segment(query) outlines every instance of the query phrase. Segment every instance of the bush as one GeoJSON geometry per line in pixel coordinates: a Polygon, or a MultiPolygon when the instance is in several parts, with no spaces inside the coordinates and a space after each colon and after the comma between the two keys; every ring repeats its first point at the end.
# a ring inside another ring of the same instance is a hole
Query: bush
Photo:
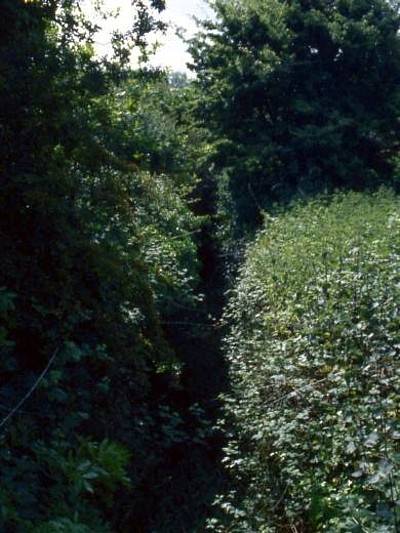
{"type": "MultiPolygon", "coordinates": [[[[147,6],[135,1],[137,17],[128,36],[113,39],[121,60],[103,61],[93,55],[92,41],[95,29],[80,11],[78,0],[63,0],[26,2],[6,0],[0,10],[0,71],[7,73],[0,81],[1,170],[0,219],[0,469],[0,532],[119,531],[135,516],[135,525],[140,531],[148,516],[136,512],[154,487],[153,479],[167,462],[165,456],[179,438],[188,438],[180,421],[171,401],[169,383],[179,383],[179,361],[162,325],[180,301],[195,307],[198,265],[195,238],[199,223],[192,213],[190,193],[196,181],[182,152],[176,154],[179,135],[172,103],[144,106],[148,94],[157,92],[150,74],[127,74],[123,57],[132,42],[158,24],[153,18],[146,18],[147,6]],[[138,79],[132,94],[124,94],[131,78],[138,79]],[[170,409],[162,425],[164,404],[170,409]]],[[[149,2],[160,10],[163,2],[149,2]]],[[[170,94],[166,80],[164,94],[170,94]]]]}
{"type": "MultiPolygon", "coordinates": [[[[231,393],[224,399],[226,416],[222,422],[233,426],[225,452],[224,461],[236,484],[235,489],[217,500],[231,522],[229,531],[263,532],[284,531],[397,531],[399,526],[398,500],[400,487],[399,464],[400,318],[400,207],[398,199],[389,191],[382,190],[372,195],[353,193],[318,199],[306,205],[296,204],[289,212],[267,219],[264,229],[250,248],[224,318],[233,325],[226,339],[226,355],[231,367],[231,393]]],[[[227,530],[215,519],[210,522],[211,531],[227,530]]]]}

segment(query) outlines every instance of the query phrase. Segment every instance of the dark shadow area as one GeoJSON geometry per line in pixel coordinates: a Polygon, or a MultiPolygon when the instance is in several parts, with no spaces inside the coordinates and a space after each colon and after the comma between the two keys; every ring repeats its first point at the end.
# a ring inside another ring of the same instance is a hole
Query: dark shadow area
{"type": "Polygon", "coordinates": [[[131,511],[120,531],[151,533],[198,533],[206,531],[206,521],[212,516],[215,497],[223,490],[226,480],[221,461],[224,436],[217,426],[221,406],[219,395],[227,390],[227,367],[221,351],[221,341],[223,334],[221,324],[226,280],[224,259],[220,257],[214,218],[214,183],[210,180],[203,190],[201,205],[197,206],[200,213],[210,215],[210,222],[204,225],[198,243],[199,256],[201,263],[199,294],[203,294],[203,301],[193,310],[178,309],[173,321],[164,326],[167,340],[174,349],[178,359],[183,362],[183,370],[179,383],[171,381],[170,377],[160,375],[159,380],[153,384],[159,403],[170,406],[179,416],[185,434],[168,448],[161,459],[157,471],[150,472],[146,482],[135,491],[135,500],[139,502],[131,511]]]}

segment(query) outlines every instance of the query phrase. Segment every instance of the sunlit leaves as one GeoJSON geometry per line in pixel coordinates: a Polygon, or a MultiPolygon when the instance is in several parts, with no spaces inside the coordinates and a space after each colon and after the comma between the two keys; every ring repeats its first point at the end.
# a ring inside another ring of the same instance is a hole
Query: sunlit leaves
{"type": "Polygon", "coordinates": [[[320,531],[350,531],[354,523],[373,531],[391,530],[396,519],[399,486],[398,395],[400,382],[398,317],[400,293],[400,233],[398,200],[389,192],[383,191],[375,195],[341,195],[328,201],[322,198],[268,220],[264,229],[250,248],[226,316],[233,325],[226,342],[227,356],[231,366],[232,396],[226,399],[226,413],[235,430],[224,460],[239,488],[238,494],[230,504],[246,512],[241,519],[233,513],[234,531],[255,531],[260,523],[276,532],[284,525],[320,531]]]}

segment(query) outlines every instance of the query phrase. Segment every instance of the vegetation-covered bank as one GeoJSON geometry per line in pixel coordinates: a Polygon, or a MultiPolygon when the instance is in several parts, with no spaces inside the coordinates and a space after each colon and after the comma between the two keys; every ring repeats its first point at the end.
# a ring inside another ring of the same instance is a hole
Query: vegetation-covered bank
{"type": "Polygon", "coordinates": [[[307,205],[297,204],[287,212],[267,217],[265,226],[249,250],[224,317],[231,329],[225,341],[233,392],[225,397],[225,425],[234,430],[225,449],[224,461],[233,479],[233,490],[220,497],[220,508],[227,514],[228,522],[211,521],[210,529],[214,531],[263,532],[287,531],[399,531],[398,499],[400,487],[399,471],[400,337],[399,331],[400,271],[400,203],[394,194],[384,190],[373,195],[352,193],[331,198],[320,197],[307,205]]]}

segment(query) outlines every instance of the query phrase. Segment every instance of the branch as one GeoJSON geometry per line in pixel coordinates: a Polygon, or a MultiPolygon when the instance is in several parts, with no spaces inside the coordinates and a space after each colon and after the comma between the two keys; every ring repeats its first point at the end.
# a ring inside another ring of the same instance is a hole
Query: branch
{"type": "Polygon", "coordinates": [[[39,385],[47,373],[55,359],[59,351],[59,348],[57,348],[50,359],[46,366],[35,382],[26,394],[0,423],[0,429],[14,416],[33,393],[39,385]]]}

